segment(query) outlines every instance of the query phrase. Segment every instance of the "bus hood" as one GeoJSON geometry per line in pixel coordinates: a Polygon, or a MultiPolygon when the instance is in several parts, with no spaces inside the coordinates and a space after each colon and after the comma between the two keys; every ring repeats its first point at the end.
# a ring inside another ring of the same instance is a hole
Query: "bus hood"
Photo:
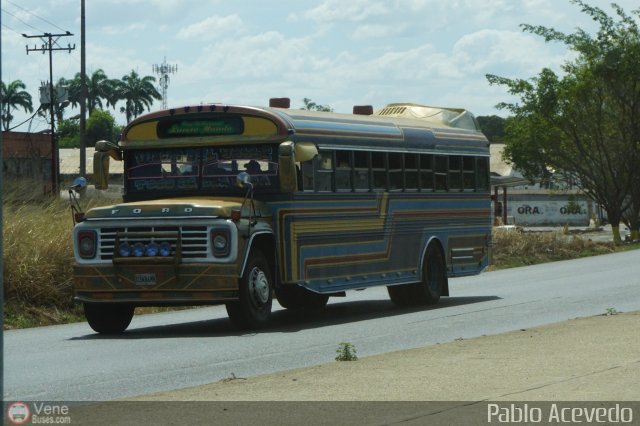
{"type": "Polygon", "coordinates": [[[125,218],[129,219],[134,218],[138,219],[145,218],[154,219],[163,218],[182,217],[231,218],[231,210],[238,210],[242,208],[242,216],[247,217],[252,213],[257,216],[267,217],[271,215],[269,207],[260,201],[254,200],[255,213],[251,212],[251,201],[247,200],[243,205],[243,198],[228,197],[218,199],[196,198],[163,199],[115,204],[115,205],[94,208],[86,212],[86,220],[125,218]]]}

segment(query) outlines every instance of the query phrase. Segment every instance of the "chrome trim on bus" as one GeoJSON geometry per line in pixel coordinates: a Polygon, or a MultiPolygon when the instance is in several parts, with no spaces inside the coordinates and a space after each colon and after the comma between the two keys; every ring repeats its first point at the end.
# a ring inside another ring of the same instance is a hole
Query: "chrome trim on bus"
{"type": "MultiPolygon", "coordinates": [[[[253,242],[253,241],[257,235],[261,235],[265,234],[274,236],[274,233],[271,231],[264,230],[266,231],[258,231],[251,235],[251,236],[247,244],[239,276],[241,277],[243,276],[248,258],[252,248],[253,242]]],[[[275,269],[272,273],[276,273],[275,269]]]]}
{"type": "Polygon", "coordinates": [[[110,221],[117,220],[121,221],[126,220],[133,220],[131,221],[140,220],[175,220],[186,219],[190,220],[199,219],[203,219],[207,220],[212,219],[220,219],[220,216],[176,216],[144,217],[124,216],[119,217],[104,217],[86,218],[85,221],[110,221]]]}

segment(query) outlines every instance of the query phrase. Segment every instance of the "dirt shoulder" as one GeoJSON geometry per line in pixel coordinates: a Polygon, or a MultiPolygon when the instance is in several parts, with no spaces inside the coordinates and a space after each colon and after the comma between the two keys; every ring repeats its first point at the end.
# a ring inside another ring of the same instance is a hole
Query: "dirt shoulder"
{"type": "Polygon", "coordinates": [[[555,401],[640,401],[640,312],[577,319],[561,323],[491,336],[487,336],[363,358],[349,362],[338,362],[255,377],[229,379],[206,385],[136,397],[128,400],[147,401],[480,401],[484,400],[555,401]]]}

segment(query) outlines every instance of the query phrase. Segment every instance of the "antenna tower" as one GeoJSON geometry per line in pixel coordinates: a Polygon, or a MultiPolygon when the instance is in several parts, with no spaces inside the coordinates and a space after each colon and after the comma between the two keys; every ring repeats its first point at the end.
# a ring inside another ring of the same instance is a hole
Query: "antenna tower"
{"type": "Polygon", "coordinates": [[[177,72],[177,65],[170,65],[166,63],[166,56],[162,64],[153,64],[153,72],[159,75],[159,84],[161,89],[162,99],[162,109],[167,109],[167,91],[169,84],[170,79],[169,75],[177,72]]]}

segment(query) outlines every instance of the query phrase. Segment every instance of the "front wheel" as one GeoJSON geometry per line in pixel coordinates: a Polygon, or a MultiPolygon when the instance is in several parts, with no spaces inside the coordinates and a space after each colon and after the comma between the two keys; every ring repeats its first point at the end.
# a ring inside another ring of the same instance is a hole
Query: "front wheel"
{"type": "Polygon", "coordinates": [[[269,265],[265,257],[259,250],[250,255],[244,274],[239,282],[239,300],[227,303],[226,308],[230,319],[235,326],[241,329],[255,329],[263,326],[268,322],[271,313],[273,288],[272,281],[272,277],[269,265]]]}
{"type": "Polygon", "coordinates": [[[122,333],[129,325],[134,314],[134,306],[121,304],[113,304],[115,305],[106,304],[84,303],[83,307],[86,319],[91,328],[98,333],[107,334],[115,334],[122,333]]]}

